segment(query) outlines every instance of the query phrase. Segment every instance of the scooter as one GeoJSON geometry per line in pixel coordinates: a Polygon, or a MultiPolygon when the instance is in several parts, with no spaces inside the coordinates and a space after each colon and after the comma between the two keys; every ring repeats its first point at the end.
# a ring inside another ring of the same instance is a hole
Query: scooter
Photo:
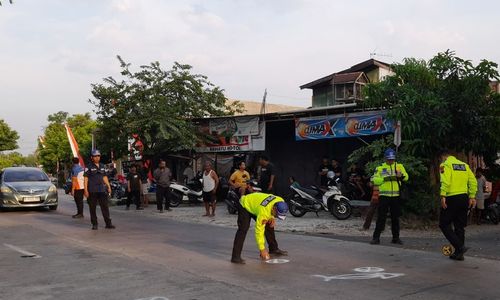
{"type": "MultiPolygon", "coordinates": [[[[229,188],[225,201],[227,205],[227,209],[229,214],[236,214],[238,211],[238,204],[240,200],[240,195],[239,191],[238,191],[233,188],[229,188]]],[[[257,192],[261,192],[262,190],[258,185],[258,184],[256,180],[250,179],[252,180],[247,181],[247,185],[249,186],[247,190],[247,194],[250,193],[257,192]]]]}
{"type": "Polygon", "coordinates": [[[122,199],[120,198],[125,198],[127,193],[126,191],[127,190],[126,185],[127,184],[122,183],[118,180],[112,179],[114,180],[110,180],[111,192],[111,198],[122,199]]]}
{"type": "Polygon", "coordinates": [[[318,216],[318,212],[323,210],[328,211],[339,220],[344,220],[350,217],[352,213],[352,207],[348,198],[342,195],[341,191],[337,186],[340,179],[334,180],[335,174],[331,171],[327,173],[328,183],[328,190],[322,190],[313,185],[310,189],[292,185],[290,188],[292,192],[287,201],[289,205],[289,212],[295,217],[302,217],[308,212],[315,212],[318,216]]]}
{"type": "Polygon", "coordinates": [[[186,186],[176,182],[172,182],[169,187],[170,195],[170,206],[175,207],[179,206],[181,202],[192,204],[198,204],[203,203],[202,190],[202,177],[200,172],[191,182],[188,182],[186,186]]]}

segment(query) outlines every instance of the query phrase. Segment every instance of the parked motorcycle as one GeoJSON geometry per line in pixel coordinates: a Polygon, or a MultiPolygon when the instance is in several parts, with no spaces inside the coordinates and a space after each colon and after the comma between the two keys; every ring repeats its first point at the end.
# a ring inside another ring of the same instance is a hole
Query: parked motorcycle
{"type": "Polygon", "coordinates": [[[500,207],[498,202],[494,202],[490,199],[485,200],[485,208],[484,215],[485,219],[491,222],[496,225],[498,225],[500,221],[500,207]]]}
{"type": "Polygon", "coordinates": [[[185,202],[191,204],[198,204],[203,203],[202,190],[203,185],[202,182],[202,173],[200,172],[193,180],[189,182],[185,185],[180,184],[176,182],[172,182],[169,189],[170,191],[169,200],[170,198],[170,206],[175,207],[179,206],[181,202],[185,202]]]}
{"type": "Polygon", "coordinates": [[[113,179],[109,181],[111,188],[111,198],[121,199],[126,197],[127,191],[127,184],[125,183],[120,182],[119,180],[113,179]]]}
{"type": "MultiPolygon", "coordinates": [[[[227,194],[225,201],[227,205],[227,209],[229,214],[236,214],[238,210],[238,204],[240,200],[240,192],[232,188],[229,188],[227,194]]],[[[258,185],[257,181],[253,179],[250,180],[246,182],[249,187],[246,194],[256,192],[261,192],[262,190],[258,185]]]]}
{"type": "Polygon", "coordinates": [[[328,211],[339,220],[344,220],[350,217],[352,213],[352,209],[349,198],[343,196],[337,185],[339,181],[334,179],[335,175],[331,171],[327,173],[328,183],[328,190],[322,190],[314,186],[310,188],[305,188],[294,185],[290,186],[292,193],[287,200],[290,213],[295,217],[302,217],[308,212],[315,212],[318,216],[318,212],[323,210],[328,211]]]}

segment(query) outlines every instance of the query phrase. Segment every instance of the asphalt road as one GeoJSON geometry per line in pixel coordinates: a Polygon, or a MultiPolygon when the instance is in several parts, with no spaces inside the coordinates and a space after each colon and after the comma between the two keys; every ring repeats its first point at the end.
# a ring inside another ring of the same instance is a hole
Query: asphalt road
{"type": "Polygon", "coordinates": [[[249,232],[243,255],[247,260],[247,265],[233,265],[229,261],[235,230],[222,227],[178,222],[146,212],[124,211],[122,207],[112,208],[111,215],[118,229],[91,231],[88,218],[74,221],[70,216],[74,210],[74,204],[64,195],[57,212],[41,211],[12,211],[0,213],[0,299],[157,299],[319,299],[500,299],[500,290],[497,285],[500,269],[498,261],[485,258],[467,257],[464,262],[452,261],[438,253],[383,246],[370,246],[365,243],[302,235],[277,233],[280,247],[290,252],[289,263],[269,264],[260,262],[253,237],[253,233],[249,232]]]}

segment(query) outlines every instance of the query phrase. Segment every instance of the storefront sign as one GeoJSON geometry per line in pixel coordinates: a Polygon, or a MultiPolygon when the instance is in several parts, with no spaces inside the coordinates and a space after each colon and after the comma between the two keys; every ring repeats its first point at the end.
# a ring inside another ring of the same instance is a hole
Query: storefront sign
{"type": "Polygon", "coordinates": [[[202,141],[199,142],[195,149],[199,153],[222,152],[265,151],[265,122],[258,122],[258,118],[249,118],[244,117],[240,118],[228,118],[216,120],[212,120],[199,126],[199,130],[201,134],[202,141]]]}
{"type": "Polygon", "coordinates": [[[361,114],[345,116],[341,115],[323,117],[307,118],[296,119],[295,130],[296,141],[323,139],[352,137],[384,134],[394,132],[395,126],[393,121],[386,118],[386,113],[379,113],[377,114],[361,114]]]}

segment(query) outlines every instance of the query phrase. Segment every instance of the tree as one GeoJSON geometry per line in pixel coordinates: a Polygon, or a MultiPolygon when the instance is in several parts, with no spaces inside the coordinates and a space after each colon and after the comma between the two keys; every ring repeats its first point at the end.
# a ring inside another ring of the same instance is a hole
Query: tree
{"type": "Polygon", "coordinates": [[[14,130],[12,130],[9,126],[4,120],[0,119],[0,151],[4,151],[13,150],[18,148],[17,141],[19,137],[18,133],[14,130]]]}
{"type": "MultiPolygon", "coordinates": [[[[497,64],[483,59],[479,64],[474,65],[469,61],[458,57],[450,50],[437,55],[428,61],[406,58],[401,64],[394,64],[392,67],[394,74],[381,82],[368,85],[364,91],[366,98],[365,105],[371,108],[380,108],[387,109],[389,118],[402,121],[403,153],[412,156],[428,165],[428,173],[435,191],[437,186],[439,159],[437,154],[442,149],[446,148],[454,150],[458,153],[482,155],[488,163],[492,163],[500,150],[500,136],[497,131],[500,126],[500,95],[491,90],[489,84],[491,79],[498,79],[497,64]]],[[[421,190],[422,194],[430,192],[428,186],[426,190],[421,190]]]]}
{"type": "Polygon", "coordinates": [[[48,125],[44,131],[44,139],[43,144],[39,142],[38,149],[39,160],[47,172],[54,173],[56,172],[58,164],[69,164],[73,156],[68,140],[64,124],[67,123],[71,129],[80,148],[80,152],[84,155],[90,153],[91,145],[91,135],[96,126],[96,121],[92,119],[89,113],[83,114],[76,114],[71,116],[66,112],[59,112],[48,116],[48,125]]]}
{"type": "Polygon", "coordinates": [[[144,155],[152,155],[165,151],[175,151],[193,148],[197,138],[196,131],[191,119],[215,116],[231,115],[242,110],[242,106],[238,103],[228,106],[222,89],[209,82],[207,76],[191,73],[192,66],[180,64],[176,62],[170,70],[163,70],[158,61],[142,67],[136,72],[130,71],[130,64],[126,63],[118,55],[123,79],[117,80],[112,77],[105,78],[104,83],[92,84],[92,93],[95,99],[88,101],[95,106],[99,122],[98,135],[99,147],[106,151],[113,150],[118,157],[127,154],[127,143],[134,134],[144,144],[144,155]]]}

